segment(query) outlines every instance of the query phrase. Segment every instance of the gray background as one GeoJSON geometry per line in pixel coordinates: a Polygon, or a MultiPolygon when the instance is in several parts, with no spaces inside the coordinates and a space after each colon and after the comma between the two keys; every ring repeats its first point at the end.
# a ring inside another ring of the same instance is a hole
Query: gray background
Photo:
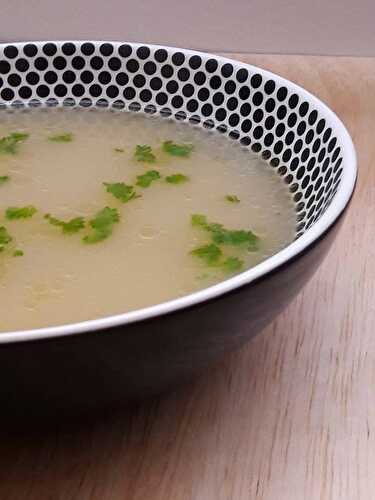
{"type": "Polygon", "coordinates": [[[143,41],[216,51],[361,55],[375,55],[375,0],[233,0],[149,0],[0,0],[0,37],[1,41],[61,39],[67,38],[80,39],[86,38],[116,40],[143,41]]]}

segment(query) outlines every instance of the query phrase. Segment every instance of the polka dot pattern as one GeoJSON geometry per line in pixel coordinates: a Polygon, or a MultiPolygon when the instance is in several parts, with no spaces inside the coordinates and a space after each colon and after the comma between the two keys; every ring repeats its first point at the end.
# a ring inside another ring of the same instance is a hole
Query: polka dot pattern
{"type": "Polygon", "coordinates": [[[320,115],[318,109],[292,86],[257,69],[211,56],[174,49],[167,49],[144,45],[103,42],[44,42],[38,43],[0,45],[0,107],[77,106],[88,108],[94,106],[155,114],[214,130],[262,157],[285,181],[294,200],[297,214],[297,238],[325,212],[338,188],[343,174],[341,147],[326,117],[320,115]]]}

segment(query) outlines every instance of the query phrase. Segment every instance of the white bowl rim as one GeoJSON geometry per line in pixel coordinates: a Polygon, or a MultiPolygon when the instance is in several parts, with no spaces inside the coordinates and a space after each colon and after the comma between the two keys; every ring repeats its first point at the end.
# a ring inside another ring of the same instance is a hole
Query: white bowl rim
{"type": "Polygon", "coordinates": [[[232,64],[235,69],[245,68],[254,71],[254,70],[295,91],[315,105],[323,117],[329,121],[342,148],[343,160],[343,175],[339,187],[330,204],[324,213],[302,236],[274,255],[268,258],[250,269],[217,284],[190,294],[158,304],[128,312],[90,320],[48,327],[0,333],[0,344],[39,340],[81,334],[101,330],[105,335],[105,330],[169,314],[214,299],[243,286],[247,285],[271,272],[299,255],[323,235],[336,221],[349,203],[355,186],[357,175],[357,161],[356,154],[352,140],[345,126],[335,113],[317,97],[295,83],[272,72],[253,65],[211,53],[163,45],[122,41],[82,40],[47,40],[45,41],[30,41],[1,43],[0,47],[11,45],[18,47],[23,46],[28,43],[32,43],[38,46],[48,43],[62,44],[68,42],[78,44],[91,43],[97,46],[103,43],[109,43],[114,45],[127,44],[134,48],[145,46],[154,49],[164,49],[168,51],[180,51],[187,55],[199,55],[203,57],[215,57],[218,62],[232,64]]]}

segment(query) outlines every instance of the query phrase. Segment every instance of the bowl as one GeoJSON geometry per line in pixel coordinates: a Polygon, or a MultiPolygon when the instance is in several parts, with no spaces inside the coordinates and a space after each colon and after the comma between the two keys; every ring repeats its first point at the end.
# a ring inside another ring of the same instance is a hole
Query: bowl
{"type": "Polygon", "coordinates": [[[123,314],[68,325],[0,334],[0,404],[3,414],[36,416],[43,413],[65,415],[111,407],[159,393],[187,380],[230,351],[240,346],[260,331],[287,305],[317,269],[336,235],[353,192],[356,179],[356,157],[352,142],[344,126],[334,113],[318,99],[297,85],[263,69],[214,55],[190,50],[143,44],[115,42],[60,41],[0,44],[0,108],[8,113],[14,108],[43,107],[97,107],[159,116],[209,130],[263,157],[290,188],[297,213],[296,239],[284,249],[251,269],[211,287],[168,302],[123,314]]]}

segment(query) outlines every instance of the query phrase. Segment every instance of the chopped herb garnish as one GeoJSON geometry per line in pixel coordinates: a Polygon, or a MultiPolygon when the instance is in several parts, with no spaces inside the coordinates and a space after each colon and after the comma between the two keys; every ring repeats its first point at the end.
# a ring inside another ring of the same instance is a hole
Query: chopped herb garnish
{"type": "Polygon", "coordinates": [[[184,157],[189,157],[191,152],[193,151],[193,145],[191,144],[178,144],[171,141],[167,141],[163,142],[162,147],[163,151],[173,156],[184,157]]]}
{"type": "Polygon", "coordinates": [[[83,217],[76,217],[66,222],[62,220],[58,219],[54,217],[47,213],[44,217],[51,223],[49,224],[62,228],[62,232],[65,234],[73,234],[79,231],[85,227],[85,221],[83,217]]]}
{"type": "Polygon", "coordinates": [[[0,252],[4,250],[5,246],[11,242],[12,241],[12,237],[11,236],[8,232],[6,228],[7,227],[1,226],[0,229],[0,252]]]}
{"type": "Polygon", "coordinates": [[[12,220],[27,218],[29,218],[33,216],[37,211],[37,210],[34,206],[28,205],[30,206],[18,207],[10,207],[6,209],[5,215],[7,219],[12,220]]]}
{"type": "Polygon", "coordinates": [[[119,153],[123,153],[125,150],[122,148],[114,148],[114,151],[119,153]]]}
{"type": "Polygon", "coordinates": [[[7,176],[0,176],[0,185],[4,184],[6,182],[10,179],[10,177],[6,175],[7,176]]]}
{"type": "Polygon", "coordinates": [[[90,234],[86,235],[83,239],[84,243],[91,244],[99,242],[107,238],[112,234],[113,230],[113,225],[119,222],[120,218],[118,211],[116,208],[105,207],[105,208],[98,212],[94,218],[89,221],[90,226],[93,230],[90,234]]]}
{"type": "Polygon", "coordinates": [[[244,264],[243,260],[242,260],[237,257],[229,256],[223,261],[222,266],[223,270],[227,272],[233,272],[237,271],[242,268],[244,264]]]}
{"type": "Polygon", "coordinates": [[[48,139],[49,141],[54,142],[61,143],[65,143],[72,142],[73,140],[73,134],[71,133],[62,133],[64,134],[60,134],[49,136],[48,139]]]}
{"type": "Polygon", "coordinates": [[[161,177],[158,171],[154,170],[150,170],[145,173],[145,174],[137,176],[137,180],[136,184],[141,187],[145,188],[150,186],[152,182],[161,178],[161,177]]]}
{"type": "Polygon", "coordinates": [[[185,182],[189,180],[189,177],[186,176],[180,173],[178,173],[166,177],[166,182],[170,183],[171,184],[180,184],[185,182]]]}
{"type": "Polygon", "coordinates": [[[106,188],[107,192],[111,194],[122,202],[125,203],[129,201],[141,197],[134,191],[134,186],[128,185],[124,183],[102,183],[106,188]]]}
{"type": "Polygon", "coordinates": [[[240,199],[235,195],[226,195],[225,198],[228,202],[235,203],[239,203],[240,201],[240,199]]]}
{"type": "Polygon", "coordinates": [[[191,254],[198,257],[203,260],[206,264],[211,266],[217,264],[222,254],[221,249],[217,245],[213,244],[209,244],[197,248],[191,251],[191,254]]]}
{"type": "Polygon", "coordinates": [[[134,153],[134,157],[137,161],[149,163],[153,163],[157,160],[152,150],[151,146],[145,145],[137,145],[134,153]]]}
{"type": "Polygon", "coordinates": [[[7,136],[0,138],[0,154],[11,154],[13,155],[17,153],[19,144],[24,141],[29,137],[29,133],[13,132],[7,136]]]}
{"type": "Polygon", "coordinates": [[[24,254],[24,252],[20,249],[16,249],[15,251],[14,249],[13,255],[14,257],[23,256],[24,254]]]}

